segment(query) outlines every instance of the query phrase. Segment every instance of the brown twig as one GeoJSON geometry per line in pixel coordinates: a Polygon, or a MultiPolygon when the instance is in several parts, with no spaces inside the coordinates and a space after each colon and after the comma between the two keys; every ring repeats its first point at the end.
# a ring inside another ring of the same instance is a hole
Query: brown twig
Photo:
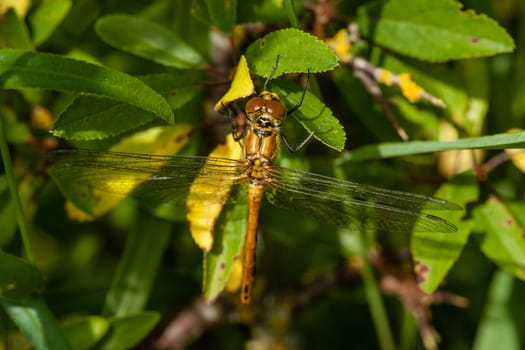
{"type": "Polygon", "coordinates": [[[154,349],[159,350],[173,350],[182,349],[188,345],[189,343],[197,338],[207,329],[223,320],[225,313],[225,306],[220,300],[207,305],[202,299],[199,299],[191,305],[183,310],[169,323],[160,336],[154,343],[154,349]]]}

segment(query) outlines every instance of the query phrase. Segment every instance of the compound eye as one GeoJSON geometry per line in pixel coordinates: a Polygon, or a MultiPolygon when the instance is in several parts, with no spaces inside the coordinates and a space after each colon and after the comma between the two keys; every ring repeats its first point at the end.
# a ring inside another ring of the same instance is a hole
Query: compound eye
{"type": "Polygon", "coordinates": [[[286,114],[286,111],[282,103],[278,100],[273,100],[269,101],[266,101],[266,109],[267,113],[271,115],[274,118],[279,120],[283,119],[286,114]]]}
{"type": "Polygon", "coordinates": [[[248,115],[259,111],[264,107],[266,102],[263,98],[259,97],[253,97],[246,103],[245,110],[248,115]]]}

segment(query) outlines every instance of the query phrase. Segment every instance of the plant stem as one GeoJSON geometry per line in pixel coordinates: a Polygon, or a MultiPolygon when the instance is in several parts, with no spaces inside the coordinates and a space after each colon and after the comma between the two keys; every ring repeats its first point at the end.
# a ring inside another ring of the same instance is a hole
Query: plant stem
{"type": "Polygon", "coordinates": [[[402,306],[402,322],[400,336],[399,346],[399,350],[408,350],[413,349],[415,344],[417,331],[417,325],[414,316],[402,306]]]}
{"type": "Polygon", "coordinates": [[[297,17],[293,4],[293,0],[285,0],[284,2],[284,6],[289,20],[291,25],[295,28],[299,28],[298,18],[297,17]]]}
{"type": "Polygon", "coordinates": [[[30,244],[28,231],[25,219],[24,211],[22,205],[18,191],[14,174],[6,137],[4,122],[4,115],[0,110],[0,152],[2,156],[3,163],[12,201],[14,205],[16,218],[21,234],[26,256],[29,262],[33,263],[34,261],[33,255],[30,244]]]}
{"type": "Polygon", "coordinates": [[[395,344],[388,320],[387,314],[384,305],[368,256],[369,246],[365,231],[361,231],[358,235],[360,240],[362,264],[362,274],[364,285],[365,293],[378,338],[380,349],[385,350],[391,350],[395,349],[395,344]]]}
{"type": "MultiPolygon", "coordinates": [[[[369,259],[368,252],[370,251],[371,247],[367,238],[367,231],[361,226],[356,234],[359,244],[359,251],[362,262],[362,274],[364,285],[365,293],[376,332],[378,336],[379,345],[381,350],[395,350],[395,343],[389,323],[386,311],[372,267],[369,259]]],[[[346,175],[340,166],[337,164],[334,168],[334,175],[340,179],[346,180],[346,175]]]]}

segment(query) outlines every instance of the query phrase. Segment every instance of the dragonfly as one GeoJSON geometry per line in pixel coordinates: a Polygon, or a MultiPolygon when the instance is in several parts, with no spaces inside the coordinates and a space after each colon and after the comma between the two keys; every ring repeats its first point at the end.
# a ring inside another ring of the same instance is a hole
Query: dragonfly
{"type": "MultiPolygon", "coordinates": [[[[247,304],[251,302],[255,271],[255,260],[260,208],[264,195],[272,205],[294,210],[340,226],[357,226],[395,233],[402,232],[456,232],[456,226],[444,219],[421,210],[455,210],[462,209],[457,204],[434,197],[382,188],[346,181],[308,172],[276,166],[276,157],[281,140],[292,153],[305,144],[313,135],[315,130],[297,147],[293,149],[280,129],[283,119],[297,109],[301,103],[287,111],[278,94],[265,90],[259,94],[249,99],[245,107],[247,126],[234,138],[242,143],[243,155],[240,160],[225,158],[197,156],[172,156],[85,150],[79,149],[55,151],[49,156],[54,163],[50,172],[60,186],[69,183],[76,187],[126,195],[130,193],[144,203],[153,206],[160,204],[180,202],[181,198],[195,197],[192,203],[213,203],[213,196],[225,187],[247,186],[248,213],[243,256],[243,269],[241,283],[241,302],[247,304]],[[211,190],[199,193],[192,192],[190,188],[196,179],[211,190]]],[[[85,192],[77,192],[80,197],[85,192]]]]}

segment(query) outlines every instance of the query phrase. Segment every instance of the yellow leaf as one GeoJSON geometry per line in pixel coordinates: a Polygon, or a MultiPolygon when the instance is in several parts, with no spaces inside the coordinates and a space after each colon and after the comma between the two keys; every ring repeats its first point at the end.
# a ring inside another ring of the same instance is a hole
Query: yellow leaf
{"type": "MultiPolygon", "coordinates": [[[[155,127],[136,133],[113,146],[110,150],[116,152],[124,152],[144,154],[171,155],[176,154],[183,147],[187,144],[192,127],[185,125],[173,125],[175,126],[155,127]]],[[[93,189],[94,202],[91,212],[92,219],[102,216],[109,211],[128,194],[132,192],[140,183],[151,176],[151,173],[139,172],[134,173],[130,172],[116,174],[114,177],[108,177],[104,179],[104,190],[93,189]]],[[[89,215],[85,217],[81,216],[74,210],[68,207],[68,213],[73,220],[82,221],[90,220],[89,215]]]]}
{"type": "MultiPolygon", "coordinates": [[[[214,225],[224,205],[228,198],[231,188],[231,181],[219,178],[211,180],[210,177],[198,176],[191,185],[189,195],[186,203],[187,207],[187,219],[190,225],[190,229],[193,238],[197,245],[204,251],[209,252],[213,245],[213,231],[214,225]]],[[[239,144],[234,141],[233,137],[230,133],[226,140],[225,144],[219,145],[210,153],[209,157],[240,159],[242,154],[242,150],[239,144]]],[[[200,173],[205,174],[207,166],[206,163],[200,173]]]]}
{"type": "MultiPolygon", "coordinates": [[[[474,163],[474,159],[481,160],[485,153],[481,150],[451,150],[438,153],[438,169],[440,174],[447,178],[451,178],[460,173],[473,168],[474,163]]],[[[440,124],[439,131],[439,140],[444,141],[450,141],[457,140],[459,136],[456,128],[452,124],[444,122],[440,124]]]]}
{"type": "Polygon", "coordinates": [[[16,12],[19,18],[24,18],[29,10],[31,6],[31,1],[29,0],[3,0],[1,1],[0,2],[0,15],[4,15],[9,9],[13,8],[16,12]]]}
{"type": "Polygon", "coordinates": [[[225,106],[226,106],[232,102],[245,97],[253,95],[255,93],[255,89],[254,84],[251,78],[247,62],[245,56],[241,56],[235,75],[229,90],[226,93],[216,104],[214,108],[217,112],[223,111],[225,106]]]}

